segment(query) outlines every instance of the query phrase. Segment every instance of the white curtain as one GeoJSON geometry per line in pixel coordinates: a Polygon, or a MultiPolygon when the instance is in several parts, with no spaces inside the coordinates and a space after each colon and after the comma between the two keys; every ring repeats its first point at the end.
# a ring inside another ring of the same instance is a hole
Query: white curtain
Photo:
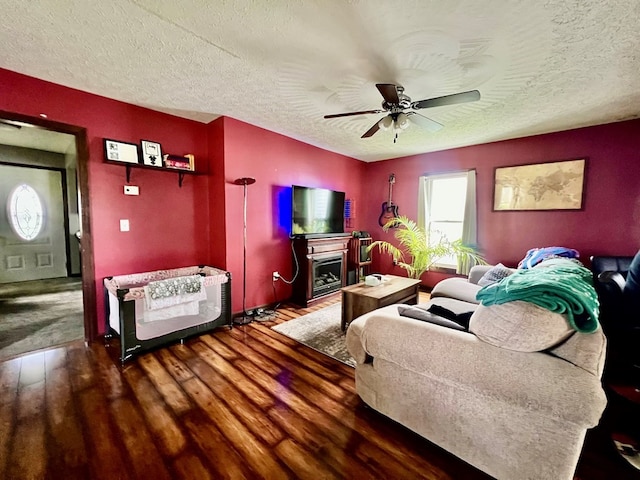
{"type": "Polygon", "coordinates": [[[420,176],[419,181],[418,209],[417,213],[418,217],[417,222],[418,227],[423,229],[427,235],[427,241],[429,241],[430,210],[432,187],[431,177],[425,176],[420,176]]]}
{"type": "MultiPolygon", "coordinates": [[[[465,206],[461,242],[468,246],[476,247],[477,241],[477,218],[476,195],[476,170],[471,170],[467,172],[467,184],[465,206]]],[[[458,258],[456,273],[459,274],[468,275],[471,268],[476,262],[464,256],[458,258]]]]}

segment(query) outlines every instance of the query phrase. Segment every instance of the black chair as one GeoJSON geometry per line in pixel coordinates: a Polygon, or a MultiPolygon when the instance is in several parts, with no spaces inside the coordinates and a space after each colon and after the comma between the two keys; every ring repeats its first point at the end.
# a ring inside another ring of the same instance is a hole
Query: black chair
{"type": "Polygon", "coordinates": [[[608,341],[607,356],[607,365],[604,375],[613,376],[625,375],[630,381],[632,377],[640,377],[640,315],[640,311],[630,306],[624,294],[624,289],[628,272],[634,256],[592,256],[591,261],[591,269],[593,273],[593,282],[600,301],[600,322],[608,341]]]}

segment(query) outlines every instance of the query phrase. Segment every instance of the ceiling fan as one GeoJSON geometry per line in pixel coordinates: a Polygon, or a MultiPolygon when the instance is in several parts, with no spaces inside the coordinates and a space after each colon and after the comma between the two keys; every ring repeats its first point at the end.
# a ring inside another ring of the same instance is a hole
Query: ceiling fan
{"type": "Polygon", "coordinates": [[[379,129],[386,130],[393,128],[395,134],[394,139],[395,144],[399,132],[409,127],[410,120],[432,132],[439,130],[444,126],[436,121],[424,116],[414,110],[476,101],[480,99],[480,92],[476,90],[469,91],[443,96],[412,102],[410,97],[404,93],[404,87],[392,84],[375,84],[383,98],[382,109],[371,110],[325,115],[325,119],[367,114],[375,114],[387,112],[389,113],[377,122],[360,137],[367,138],[373,136],[379,129]]]}

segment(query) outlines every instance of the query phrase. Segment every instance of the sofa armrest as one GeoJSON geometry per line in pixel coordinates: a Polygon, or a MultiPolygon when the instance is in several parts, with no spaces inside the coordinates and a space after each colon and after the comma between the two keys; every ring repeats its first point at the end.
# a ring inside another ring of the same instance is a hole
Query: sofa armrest
{"type": "Polygon", "coordinates": [[[396,364],[401,368],[410,370],[425,376],[425,380],[456,384],[459,388],[495,398],[506,403],[519,405],[523,410],[534,410],[544,415],[562,418],[580,425],[591,427],[597,424],[606,404],[606,399],[599,377],[556,357],[542,352],[526,353],[507,350],[485,343],[472,334],[400,316],[397,312],[397,305],[391,305],[362,316],[352,322],[347,333],[347,346],[359,365],[373,358],[374,368],[376,357],[396,364]]]}
{"type": "Polygon", "coordinates": [[[606,285],[608,289],[618,290],[621,294],[624,290],[626,280],[620,272],[608,271],[604,271],[599,274],[597,278],[599,283],[606,285]]]}
{"type": "Polygon", "coordinates": [[[451,298],[475,304],[481,303],[476,298],[477,293],[481,287],[473,283],[471,283],[464,278],[456,277],[451,277],[438,282],[433,288],[431,292],[431,298],[442,297],[451,298]]]}
{"type": "Polygon", "coordinates": [[[468,281],[473,284],[477,285],[479,281],[484,275],[488,271],[494,266],[492,265],[474,265],[470,270],[468,277],[468,281]]]}

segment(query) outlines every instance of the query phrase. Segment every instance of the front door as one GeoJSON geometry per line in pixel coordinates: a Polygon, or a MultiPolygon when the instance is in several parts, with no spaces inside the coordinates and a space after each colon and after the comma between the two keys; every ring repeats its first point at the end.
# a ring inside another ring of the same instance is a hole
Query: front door
{"type": "Polygon", "coordinates": [[[0,233],[0,283],[7,283],[67,276],[66,242],[62,176],[61,171],[4,165],[0,165],[0,233]],[[15,198],[18,191],[21,198],[15,198]],[[41,222],[36,221],[41,214],[41,222]]]}

